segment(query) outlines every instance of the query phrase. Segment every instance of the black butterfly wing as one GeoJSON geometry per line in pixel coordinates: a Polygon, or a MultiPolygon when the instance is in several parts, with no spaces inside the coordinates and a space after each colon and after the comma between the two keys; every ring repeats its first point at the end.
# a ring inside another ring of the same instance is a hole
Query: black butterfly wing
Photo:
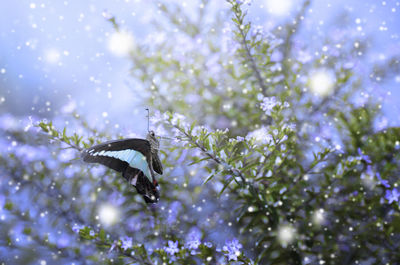
{"type": "Polygon", "coordinates": [[[123,176],[129,183],[135,187],[138,193],[142,195],[146,203],[156,203],[159,199],[160,197],[158,185],[157,183],[153,183],[144,175],[142,171],[135,168],[127,167],[127,169],[123,172],[123,176]]]}
{"type": "Polygon", "coordinates": [[[90,163],[99,163],[119,172],[122,172],[123,177],[131,183],[144,198],[147,203],[154,203],[158,201],[159,195],[157,184],[151,181],[151,173],[148,167],[151,161],[154,171],[162,175],[162,165],[157,153],[152,155],[151,152],[150,141],[143,139],[131,138],[133,139],[125,139],[106,142],[92,147],[86,150],[82,153],[83,161],[90,163]],[[141,155],[137,155],[139,152],[141,155]]]}
{"type": "Polygon", "coordinates": [[[122,156],[118,158],[108,155],[104,155],[105,152],[115,151],[134,150],[139,152],[149,161],[150,149],[150,144],[148,140],[143,139],[131,138],[133,139],[128,139],[109,141],[92,147],[82,152],[83,161],[90,163],[99,163],[119,172],[123,172],[130,165],[122,156]]]}
{"type": "Polygon", "coordinates": [[[157,173],[161,175],[163,174],[163,167],[160,159],[158,155],[158,153],[153,153],[152,156],[152,162],[153,170],[157,173]]]}

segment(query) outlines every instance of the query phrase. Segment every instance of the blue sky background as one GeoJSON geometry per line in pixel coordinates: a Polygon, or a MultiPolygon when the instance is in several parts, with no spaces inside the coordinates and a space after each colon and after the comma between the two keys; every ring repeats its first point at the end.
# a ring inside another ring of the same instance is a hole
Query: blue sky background
{"type": "MultiPolygon", "coordinates": [[[[152,19],[157,19],[157,2],[153,1],[130,0],[62,1],[22,0],[18,1],[0,1],[0,111],[21,115],[30,115],[34,113],[46,116],[56,115],[63,106],[76,104],[76,110],[94,120],[102,120],[105,116],[114,122],[136,127],[138,132],[145,132],[145,114],[130,86],[141,84],[133,83],[129,75],[130,61],[126,58],[115,56],[107,47],[108,38],[114,31],[111,24],[107,22],[102,14],[105,9],[116,17],[122,27],[132,32],[138,43],[151,35],[161,34],[148,23],[152,19]]],[[[344,28],[353,28],[362,37],[369,36],[372,53],[365,63],[367,65],[400,53],[400,2],[391,0],[386,1],[366,0],[368,1],[350,0],[320,1],[313,1],[304,22],[305,26],[301,34],[310,41],[309,45],[316,46],[324,38],[335,33],[338,21],[342,22],[344,28]]],[[[383,108],[390,125],[400,125],[400,72],[384,83],[377,83],[367,89],[371,95],[383,97],[383,108]]],[[[292,0],[290,8],[282,14],[276,14],[268,6],[268,0],[259,1],[255,0],[250,7],[249,12],[253,22],[268,29],[292,19],[295,12],[303,2],[292,0]]],[[[226,10],[227,6],[224,1],[214,1],[212,11],[217,12],[226,10]]],[[[191,5],[199,5],[197,1],[180,2],[191,13],[191,5]]]]}

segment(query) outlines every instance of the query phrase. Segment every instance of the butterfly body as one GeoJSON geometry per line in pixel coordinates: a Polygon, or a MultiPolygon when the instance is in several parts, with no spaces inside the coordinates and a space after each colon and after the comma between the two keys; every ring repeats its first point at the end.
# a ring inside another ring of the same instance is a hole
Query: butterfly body
{"type": "Polygon", "coordinates": [[[163,172],[163,168],[158,155],[159,143],[154,134],[151,130],[145,139],[134,138],[111,141],[97,145],[85,150],[82,154],[84,161],[90,163],[99,163],[119,172],[121,172],[123,177],[132,185],[137,189],[138,193],[142,195],[147,203],[156,203],[159,199],[159,188],[155,176],[156,172],[161,175],[163,172]]]}

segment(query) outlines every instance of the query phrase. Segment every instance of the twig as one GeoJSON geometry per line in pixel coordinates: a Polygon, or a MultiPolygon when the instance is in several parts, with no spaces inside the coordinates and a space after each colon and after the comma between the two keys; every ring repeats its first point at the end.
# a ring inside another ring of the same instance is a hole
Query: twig
{"type": "Polygon", "coordinates": [[[247,33],[245,33],[242,26],[243,26],[243,19],[244,18],[240,17],[239,13],[234,10],[235,17],[239,23],[239,24],[237,28],[240,34],[241,38],[241,42],[244,49],[246,53],[247,60],[249,60],[251,68],[253,71],[260,87],[261,87],[264,94],[266,94],[267,88],[261,75],[261,73],[257,66],[257,65],[253,56],[252,56],[250,48],[247,43],[247,33]]]}
{"type": "Polygon", "coordinates": [[[234,175],[241,178],[243,184],[246,185],[250,185],[249,184],[246,180],[244,173],[228,164],[227,162],[223,161],[219,158],[213,154],[208,151],[203,145],[194,140],[192,136],[187,133],[181,128],[177,126],[173,126],[186,136],[191,143],[192,143],[197,147],[206,155],[218,164],[223,165],[224,169],[230,172],[234,175]]]}

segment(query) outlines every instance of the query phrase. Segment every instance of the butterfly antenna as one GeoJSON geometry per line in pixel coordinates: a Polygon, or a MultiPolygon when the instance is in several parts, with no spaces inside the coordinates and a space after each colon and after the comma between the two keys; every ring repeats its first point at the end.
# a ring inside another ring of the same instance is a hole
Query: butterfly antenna
{"type": "Polygon", "coordinates": [[[148,120],[148,132],[150,132],[149,127],[149,108],[146,108],[147,112],[148,112],[147,116],[148,120]]]}

